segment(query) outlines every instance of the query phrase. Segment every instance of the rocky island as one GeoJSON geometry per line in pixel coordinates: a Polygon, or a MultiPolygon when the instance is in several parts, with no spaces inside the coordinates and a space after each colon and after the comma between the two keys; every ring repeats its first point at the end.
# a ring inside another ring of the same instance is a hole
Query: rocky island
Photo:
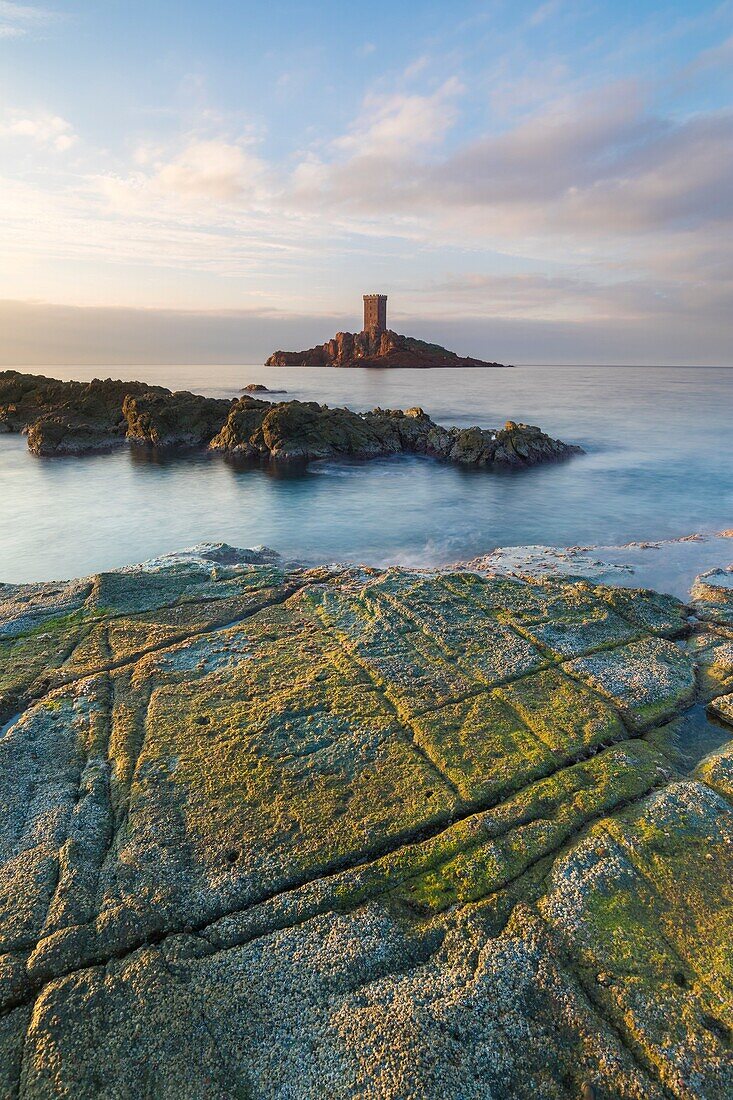
{"type": "Polygon", "coordinates": [[[399,334],[387,328],[387,296],[382,294],[368,294],[363,296],[364,310],[363,330],[357,333],[341,332],[321,345],[297,352],[276,351],[266,361],[265,366],[311,366],[346,368],[369,367],[398,368],[505,367],[502,363],[484,361],[476,358],[460,356],[439,345],[399,334]]]}
{"type": "Polygon", "coordinates": [[[388,330],[382,331],[371,329],[356,333],[340,332],[323,344],[303,351],[290,352],[277,350],[266,361],[265,366],[313,366],[347,368],[361,367],[406,368],[490,367],[501,368],[504,364],[460,356],[436,344],[429,343],[388,330]]]}
{"type": "Polygon", "coordinates": [[[11,1097],[320,1098],[324,1096],[547,1100],[723,1100],[733,1094],[731,916],[733,906],[733,729],[720,726],[718,749],[700,761],[678,752],[689,721],[703,721],[707,703],[724,724],[733,721],[733,571],[716,569],[697,580],[688,603],[647,590],[623,589],[560,576],[542,581],[459,570],[438,573],[287,565],[275,553],[210,546],[64,584],[0,585],[0,1095],[11,1097]]]}
{"type": "Polygon", "coordinates": [[[294,400],[273,402],[245,394],[236,399],[218,399],[136,382],[95,379],[90,383],[68,382],[6,370],[0,373],[0,431],[27,433],[29,450],[38,455],[48,457],[106,450],[126,444],[157,447],[200,448],[246,460],[260,462],[306,462],[320,459],[350,457],[364,459],[401,454],[421,455],[461,465],[488,468],[519,468],[557,461],[582,453],[582,448],[552,438],[534,426],[507,421],[502,429],[446,428],[437,424],[418,407],[404,411],[376,409],[365,413],[294,400]]]}

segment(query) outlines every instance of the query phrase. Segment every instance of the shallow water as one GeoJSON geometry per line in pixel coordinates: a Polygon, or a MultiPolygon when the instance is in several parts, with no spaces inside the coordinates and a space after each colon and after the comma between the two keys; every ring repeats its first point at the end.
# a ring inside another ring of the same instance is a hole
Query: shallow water
{"type": "MultiPolygon", "coordinates": [[[[135,449],[77,459],[41,460],[28,454],[23,436],[0,436],[0,580],[17,582],[80,575],[133,562],[204,540],[225,541],[241,546],[265,543],[290,556],[308,560],[350,560],[428,565],[468,558],[501,545],[615,545],[634,539],[660,539],[733,526],[733,370],[722,368],[522,367],[511,370],[348,370],[250,367],[171,367],[116,369],[113,374],[218,396],[234,396],[250,381],[288,390],[290,397],[364,409],[421,405],[438,423],[494,427],[509,419],[536,423],[551,434],[583,446],[588,454],[563,464],[507,474],[462,470],[417,458],[319,464],[296,476],[283,471],[240,469],[218,456],[153,457],[135,449]]],[[[52,367],[45,372],[63,378],[90,378],[111,371],[52,367]]]]}

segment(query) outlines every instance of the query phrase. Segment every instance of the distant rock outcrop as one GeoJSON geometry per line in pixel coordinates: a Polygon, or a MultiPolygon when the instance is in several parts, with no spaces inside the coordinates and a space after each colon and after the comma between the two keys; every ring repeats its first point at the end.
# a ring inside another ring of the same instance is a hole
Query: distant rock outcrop
{"type": "Polygon", "coordinates": [[[296,352],[276,351],[267,360],[265,366],[328,366],[344,368],[355,367],[432,368],[439,367],[504,367],[504,364],[460,356],[436,344],[429,343],[399,334],[393,331],[366,330],[356,333],[340,332],[332,339],[314,348],[296,352]]]}
{"type": "Polygon", "coordinates": [[[281,394],[286,394],[287,390],[270,390],[265,384],[251,383],[242,388],[241,393],[248,393],[281,394]]]}

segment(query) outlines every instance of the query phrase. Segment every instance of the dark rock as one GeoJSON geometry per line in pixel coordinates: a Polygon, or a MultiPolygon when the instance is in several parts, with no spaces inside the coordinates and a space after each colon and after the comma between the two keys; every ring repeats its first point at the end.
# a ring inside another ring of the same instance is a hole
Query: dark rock
{"type": "Polygon", "coordinates": [[[127,438],[134,443],[147,443],[160,446],[201,446],[207,444],[220,429],[232,405],[232,401],[204,397],[184,391],[173,392],[164,391],[160,393],[145,393],[138,395],[127,395],[123,402],[122,411],[127,424],[127,438]]]}
{"type": "Polygon", "coordinates": [[[49,456],[106,450],[128,441],[156,446],[201,447],[259,460],[313,460],[340,457],[369,458],[403,453],[425,455],[466,466],[521,467],[563,459],[582,450],[551,438],[536,427],[508,421],[502,430],[445,428],[433,422],[420,407],[405,411],[376,409],[364,414],[311,402],[260,400],[248,394],[231,401],[122,381],[64,382],[12,372],[0,373],[0,423],[6,431],[27,431],[29,448],[38,455],[49,456]]]}
{"type": "Polygon", "coordinates": [[[166,393],[164,389],[133,381],[95,379],[90,382],[65,381],[11,371],[0,372],[0,421],[4,431],[17,432],[27,431],[39,418],[50,416],[67,418],[70,423],[115,427],[124,426],[122,403],[126,395],[147,392],[166,393]]]}
{"type": "Polygon", "coordinates": [[[79,454],[109,450],[125,443],[125,424],[113,425],[90,421],[81,421],[61,415],[50,415],[41,418],[30,425],[27,432],[29,449],[32,453],[44,457],[79,454]]]}
{"type": "Polygon", "coordinates": [[[463,465],[480,466],[530,466],[542,462],[558,460],[583,451],[579,448],[553,439],[536,427],[509,422],[502,430],[445,428],[436,424],[418,407],[406,411],[377,409],[361,415],[346,409],[292,401],[273,405],[245,396],[232,405],[226,424],[210,444],[212,449],[250,457],[265,457],[277,460],[311,460],[344,456],[366,458],[402,453],[428,455],[463,465]]]}
{"type": "Polygon", "coordinates": [[[242,393],[257,393],[278,394],[278,395],[288,393],[284,390],[271,390],[263,384],[251,383],[242,388],[242,393]]]}
{"type": "Polygon", "coordinates": [[[356,333],[341,332],[324,344],[304,351],[294,352],[277,351],[268,358],[265,365],[290,366],[378,367],[411,368],[452,367],[503,367],[504,364],[459,356],[440,346],[405,336],[389,330],[382,332],[371,329],[356,333]]]}
{"type": "Polygon", "coordinates": [[[95,379],[90,382],[65,381],[6,370],[0,373],[0,424],[4,432],[27,432],[29,448],[34,453],[45,456],[81,453],[94,450],[107,450],[124,442],[126,427],[122,406],[126,395],[148,393],[167,393],[164,389],[133,381],[95,379]]]}

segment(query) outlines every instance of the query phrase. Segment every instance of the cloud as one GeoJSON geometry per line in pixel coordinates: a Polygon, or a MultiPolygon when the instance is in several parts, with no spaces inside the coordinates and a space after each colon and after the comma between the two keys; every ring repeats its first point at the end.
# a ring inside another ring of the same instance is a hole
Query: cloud
{"type": "MultiPolygon", "coordinates": [[[[391,94],[371,92],[341,131],[276,165],[251,138],[212,113],[175,141],[153,132],[120,161],[107,151],[84,148],[75,158],[46,157],[45,172],[0,180],[6,274],[18,297],[35,286],[30,275],[21,290],[12,256],[95,265],[129,301],[174,302],[184,283],[192,301],[238,301],[240,292],[251,301],[303,303],[311,291],[340,301],[345,289],[329,282],[334,269],[387,272],[393,286],[401,280],[400,299],[408,330],[420,327],[419,317],[444,316],[445,322],[499,325],[516,336],[522,320],[547,333],[573,332],[571,325],[660,329],[653,342],[656,359],[673,358],[685,319],[688,349],[696,333],[711,360],[729,356],[733,307],[733,269],[727,244],[733,228],[733,110],[701,111],[684,115],[652,110],[642,88],[622,82],[579,95],[544,94],[540,108],[527,96],[521,114],[495,111],[488,88],[481,112],[455,76],[420,92],[413,85],[391,94]],[[407,289],[414,272],[451,266],[464,274],[407,289]],[[125,287],[125,264],[147,282],[125,287]],[[510,266],[511,275],[481,270],[510,266]]],[[[51,113],[14,112],[0,120],[0,137],[60,152],[76,139],[71,124],[51,113]]],[[[87,301],[104,300],[90,284],[87,301]]],[[[489,357],[521,358],[507,350],[489,357]]]]}
{"type": "Polygon", "coordinates": [[[453,277],[425,288],[422,293],[428,302],[441,303],[448,312],[466,316],[511,316],[516,315],[538,319],[621,318],[638,317],[646,314],[651,306],[654,312],[659,312],[659,299],[650,293],[648,287],[636,280],[627,280],[611,284],[595,282],[578,275],[550,275],[532,272],[516,274],[470,273],[453,277]]]}
{"type": "Polygon", "coordinates": [[[301,162],[293,177],[293,199],[366,217],[396,218],[423,221],[428,231],[487,240],[572,236],[577,239],[616,239],[663,229],[667,231],[720,222],[733,217],[733,111],[710,112],[679,120],[650,113],[633,84],[600,89],[595,95],[559,99],[507,129],[446,149],[444,139],[455,121],[457,82],[450,82],[430,97],[396,97],[366,106],[358,122],[331,145],[331,157],[310,155],[301,162]]]}
{"type": "Polygon", "coordinates": [[[457,99],[464,90],[459,80],[453,76],[430,94],[369,95],[365,99],[360,114],[346,132],[332,141],[324,153],[309,152],[297,166],[292,176],[291,199],[296,207],[311,208],[354,209],[361,213],[378,214],[387,210],[394,211],[403,193],[421,180],[433,149],[438,148],[457,120],[457,99]]]}
{"type": "Polygon", "coordinates": [[[51,11],[33,6],[14,3],[9,0],[0,0],[0,38],[15,38],[24,36],[34,27],[53,21],[58,17],[51,11]]]}
{"type": "Polygon", "coordinates": [[[362,157],[400,155],[440,142],[456,120],[455,98],[464,90],[457,78],[453,77],[443,83],[432,95],[400,94],[386,96],[370,95],[366,97],[361,114],[347,132],[332,143],[334,151],[354,152],[362,157]]]}
{"type": "Polygon", "coordinates": [[[681,121],[651,117],[622,97],[616,102],[580,104],[576,109],[545,112],[506,134],[477,141],[426,171],[421,191],[427,201],[440,206],[479,209],[495,214],[494,229],[510,233],[571,231],[579,234],[600,233],[614,235],[712,222],[733,215],[733,190],[730,183],[733,166],[733,112],[710,113],[681,121]]]}
{"type": "Polygon", "coordinates": [[[127,177],[103,175],[96,177],[97,188],[115,207],[143,212],[147,205],[153,215],[157,203],[169,201],[191,207],[211,205],[240,205],[265,194],[264,187],[267,171],[266,163],[254,153],[250,141],[236,142],[214,139],[206,140],[195,139],[187,141],[179,151],[167,154],[159,148],[140,146],[133,158],[141,169],[127,177]]]}
{"type": "Polygon", "coordinates": [[[35,144],[64,153],[76,143],[77,137],[71,124],[60,116],[45,112],[37,112],[32,114],[9,110],[0,121],[0,137],[22,138],[31,140],[35,144]]]}
{"type": "Polygon", "coordinates": [[[733,36],[730,36],[720,44],[700,52],[682,71],[682,76],[694,75],[722,67],[728,69],[733,61],[733,36]]]}
{"type": "Polygon", "coordinates": [[[547,2],[541,4],[530,16],[528,20],[528,26],[533,27],[540,26],[557,14],[562,6],[562,0],[547,0],[547,2]]]}
{"type": "Polygon", "coordinates": [[[188,198],[204,198],[227,202],[233,202],[252,192],[264,174],[265,164],[246,147],[221,141],[210,140],[192,142],[169,163],[158,164],[152,185],[162,193],[172,193],[188,198]]]}
{"type": "Polygon", "coordinates": [[[639,322],[653,317],[658,320],[701,312],[711,317],[733,307],[733,277],[718,283],[714,289],[690,295],[686,285],[670,277],[653,280],[638,278],[617,278],[615,282],[594,280],[583,274],[546,274],[535,271],[516,274],[468,273],[426,286],[419,291],[421,299],[434,310],[439,309],[446,317],[523,317],[527,319],[554,321],[596,321],[639,322]]]}

